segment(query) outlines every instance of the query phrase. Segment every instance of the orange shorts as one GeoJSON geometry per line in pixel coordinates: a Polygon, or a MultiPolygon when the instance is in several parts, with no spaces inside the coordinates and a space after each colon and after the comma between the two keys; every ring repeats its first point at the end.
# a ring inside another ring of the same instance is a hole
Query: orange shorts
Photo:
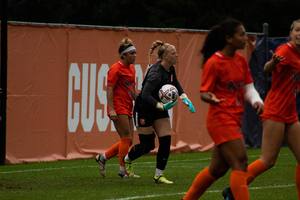
{"type": "Polygon", "coordinates": [[[219,126],[213,126],[207,127],[209,133],[216,146],[217,146],[225,142],[231,141],[232,140],[239,139],[243,138],[242,131],[241,127],[237,125],[223,125],[219,126]]]}
{"type": "MultiPolygon", "coordinates": [[[[114,109],[117,115],[124,114],[128,115],[131,119],[133,115],[133,110],[131,109],[126,108],[119,106],[115,106],[114,104],[114,109]]],[[[107,107],[107,116],[109,116],[110,112],[108,108],[108,105],[107,107]]]]}
{"type": "Polygon", "coordinates": [[[266,119],[268,119],[279,122],[287,124],[288,123],[294,123],[299,121],[298,116],[296,115],[293,117],[291,117],[287,119],[288,118],[283,118],[275,115],[267,114],[264,114],[260,115],[260,118],[263,123],[266,119]]]}

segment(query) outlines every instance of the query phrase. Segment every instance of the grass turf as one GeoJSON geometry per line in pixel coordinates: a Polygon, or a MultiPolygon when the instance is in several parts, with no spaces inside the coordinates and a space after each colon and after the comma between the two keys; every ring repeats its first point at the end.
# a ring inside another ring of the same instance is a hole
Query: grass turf
{"type": "MultiPolygon", "coordinates": [[[[147,200],[153,199],[157,200],[162,199],[181,199],[189,188],[197,174],[203,169],[209,165],[211,152],[200,152],[196,153],[171,154],[164,174],[166,178],[173,181],[174,185],[154,184],[153,179],[156,162],[156,156],[143,156],[134,162],[134,172],[142,177],[138,179],[119,178],[118,175],[119,170],[118,157],[113,158],[108,161],[106,167],[107,176],[104,178],[99,174],[98,165],[93,159],[74,160],[51,162],[27,163],[12,165],[0,166],[0,199],[44,199],[113,199],[118,200],[140,199],[147,200]]],[[[294,200],[298,199],[295,183],[295,174],[296,160],[291,152],[288,148],[283,147],[280,152],[278,159],[275,166],[255,179],[249,186],[250,199],[253,200],[294,200]]],[[[230,170],[226,175],[215,182],[204,194],[200,199],[213,200],[222,200],[221,191],[229,185],[230,170]]],[[[259,158],[261,149],[248,149],[247,151],[250,163],[259,158]]]]}

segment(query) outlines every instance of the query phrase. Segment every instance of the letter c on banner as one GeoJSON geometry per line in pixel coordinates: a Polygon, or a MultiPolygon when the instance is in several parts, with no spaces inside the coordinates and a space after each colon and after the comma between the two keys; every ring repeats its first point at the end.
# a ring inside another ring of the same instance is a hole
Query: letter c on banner
{"type": "Polygon", "coordinates": [[[72,112],[73,110],[73,98],[72,100],[73,94],[73,76],[74,78],[74,90],[80,90],[80,71],[77,63],[71,63],[71,65],[69,71],[69,78],[68,97],[68,124],[69,132],[75,132],[79,123],[79,117],[80,103],[74,103],[74,112],[72,112]],[[73,114],[73,119],[72,117],[73,114]]]}

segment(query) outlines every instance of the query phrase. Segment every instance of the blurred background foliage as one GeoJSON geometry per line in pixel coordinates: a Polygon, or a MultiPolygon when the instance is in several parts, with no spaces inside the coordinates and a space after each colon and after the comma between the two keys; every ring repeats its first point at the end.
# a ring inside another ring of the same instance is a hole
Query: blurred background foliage
{"type": "Polygon", "coordinates": [[[209,30],[212,26],[221,22],[230,16],[243,22],[247,32],[262,32],[262,27],[263,23],[269,23],[269,37],[285,37],[289,35],[289,29],[292,21],[300,18],[300,0],[253,0],[251,1],[239,0],[159,0],[63,0],[8,0],[7,17],[9,21],[39,22],[46,23],[80,24],[87,25],[115,26],[138,27],[167,28],[194,29],[202,29],[209,30]]]}

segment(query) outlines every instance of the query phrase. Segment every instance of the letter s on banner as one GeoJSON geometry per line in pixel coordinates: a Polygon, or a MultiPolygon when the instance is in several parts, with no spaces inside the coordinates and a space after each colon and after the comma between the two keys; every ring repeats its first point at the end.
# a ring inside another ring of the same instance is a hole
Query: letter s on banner
{"type": "MultiPolygon", "coordinates": [[[[104,112],[102,115],[102,111],[101,109],[97,109],[96,120],[99,131],[106,131],[109,121],[109,117],[107,115],[107,100],[106,91],[103,90],[104,77],[107,80],[107,75],[109,68],[108,64],[102,64],[98,73],[98,78],[97,83],[98,81],[97,91],[97,95],[101,104],[104,104],[104,112]],[[103,114],[103,119],[102,117],[103,114]]],[[[107,85],[107,81],[106,81],[105,82],[106,87],[107,85]]]]}

